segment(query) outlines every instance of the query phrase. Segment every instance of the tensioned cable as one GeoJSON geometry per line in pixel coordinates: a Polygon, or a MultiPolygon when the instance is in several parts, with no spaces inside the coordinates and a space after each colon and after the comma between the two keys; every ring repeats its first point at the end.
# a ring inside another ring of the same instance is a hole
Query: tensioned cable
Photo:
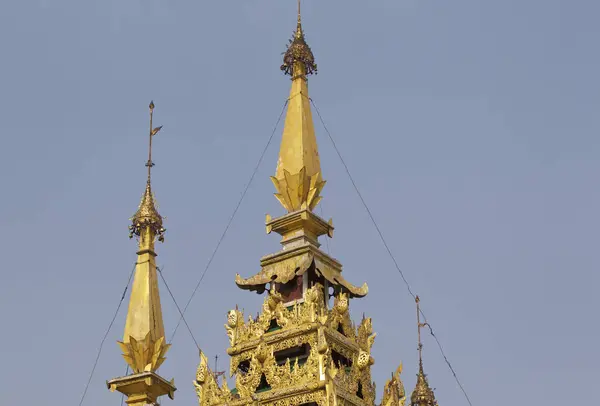
{"type": "Polygon", "coordinates": [[[212,262],[233,221],[250,186],[268,149],[282,117],[289,100],[290,99],[286,99],[272,132],[264,148],[248,182],[245,187],[237,204],[231,215],[225,228],[218,241],[216,246],[211,255],[199,280],[185,306],[181,313],[181,317],[176,325],[169,342],[172,342],[185,313],[194,297],[212,262]]]}
{"type": "MultiPolygon", "coordinates": [[[[405,284],[410,295],[416,300],[416,296],[413,292],[404,274],[395,258],[384,237],[368,206],[352,176],[346,163],[342,156],[317,107],[312,98],[310,99],[311,103],[315,109],[323,127],[344,167],[349,178],[358,196],[366,210],[388,253],[401,277],[405,284]]],[[[427,324],[427,319],[421,308],[420,312],[428,326],[431,334],[435,340],[446,363],[463,393],[469,405],[472,406],[471,400],[460,381],[454,369],[448,359],[438,338],[434,333],[432,328],[428,322],[427,324]]]]}
{"type": "Polygon", "coordinates": [[[136,261],[130,273],[126,286],[120,299],[116,310],[102,339],[100,345],[98,352],[86,385],[80,401],[79,406],[83,404],[86,395],[91,381],[99,360],[102,350],[105,341],[115,321],[121,306],[124,300],[127,291],[135,270],[137,263],[136,261]]]}
{"type": "Polygon", "coordinates": [[[167,283],[162,271],[164,270],[164,266],[162,267],[158,267],[157,265],[157,270],[164,284],[174,303],[176,307],[179,312],[182,319],[188,330],[198,350],[200,351],[200,348],[198,343],[187,321],[184,317],[184,315],[174,296],[167,283]]]}

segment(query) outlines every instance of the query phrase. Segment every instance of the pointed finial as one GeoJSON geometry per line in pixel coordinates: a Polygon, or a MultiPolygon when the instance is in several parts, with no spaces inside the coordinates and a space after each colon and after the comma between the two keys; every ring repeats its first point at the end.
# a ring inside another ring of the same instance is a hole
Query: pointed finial
{"type": "Polygon", "coordinates": [[[421,365],[422,361],[422,348],[423,346],[421,340],[421,328],[425,326],[427,324],[425,323],[421,323],[420,320],[420,299],[418,295],[415,298],[417,312],[417,316],[418,338],[418,342],[419,362],[421,365]]]}
{"type": "Polygon", "coordinates": [[[298,0],[297,3],[298,10],[297,21],[297,29],[296,36],[302,35],[301,20],[301,0],[298,0]]]}
{"type": "Polygon", "coordinates": [[[421,314],[420,305],[420,299],[418,295],[415,298],[417,313],[418,341],[419,363],[419,370],[417,376],[417,382],[414,390],[411,396],[411,406],[437,406],[437,402],[434,395],[433,391],[430,387],[423,368],[422,355],[422,351],[423,345],[421,341],[421,328],[429,325],[425,322],[421,323],[420,318],[421,314]]]}
{"type": "Polygon", "coordinates": [[[155,237],[156,235],[159,241],[164,241],[164,234],[165,230],[162,225],[162,218],[156,208],[155,200],[151,188],[151,169],[154,165],[152,158],[152,142],[153,138],[162,128],[163,126],[153,127],[153,113],[155,106],[152,100],[149,105],[150,114],[149,121],[149,137],[148,160],[145,165],[148,168],[146,188],[137,211],[131,219],[132,223],[129,227],[130,232],[128,237],[133,238],[134,235],[140,237],[144,228],[149,227],[155,237]]]}
{"type": "Polygon", "coordinates": [[[305,41],[304,35],[301,23],[301,1],[298,0],[297,4],[298,4],[297,27],[293,40],[290,40],[286,51],[284,55],[283,63],[280,68],[285,74],[289,75],[293,78],[298,76],[303,77],[317,72],[317,67],[311,49],[305,41]]]}
{"type": "Polygon", "coordinates": [[[152,156],[152,138],[162,129],[162,125],[153,129],[152,123],[153,113],[155,106],[152,100],[149,105],[150,115],[150,124],[149,129],[150,127],[149,138],[149,156],[146,165],[148,168],[148,180],[150,180],[151,173],[151,169],[154,165],[151,158],[152,156]]]}

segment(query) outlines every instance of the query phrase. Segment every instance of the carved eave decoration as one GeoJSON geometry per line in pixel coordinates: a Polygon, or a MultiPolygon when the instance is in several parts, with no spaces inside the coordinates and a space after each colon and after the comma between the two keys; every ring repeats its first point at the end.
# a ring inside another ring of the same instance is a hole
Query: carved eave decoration
{"type": "Polygon", "coordinates": [[[343,292],[348,293],[351,298],[367,296],[368,291],[368,287],[366,283],[359,287],[353,285],[344,278],[341,273],[341,264],[332,258],[308,245],[297,249],[282,252],[263,258],[261,262],[262,268],[259,273],[249,278],[245,279],[236,273],[236,284],[242,289],[254,291],[262,295],[266,289],[266,285],[273,282],[285,284],[295,277],[303,274],[314,265],[315,272],[318,276],[322,276],[333,286],[343,292]]]}

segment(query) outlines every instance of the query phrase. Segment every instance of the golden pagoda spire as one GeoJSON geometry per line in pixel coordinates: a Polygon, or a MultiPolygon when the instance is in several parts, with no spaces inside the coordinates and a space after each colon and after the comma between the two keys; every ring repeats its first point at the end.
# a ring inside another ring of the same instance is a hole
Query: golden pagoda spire
{"type": "MultiPolygon", "coordinates": [[[[308,75],[316,71],[313,54],[305,41],[299,9],[297,27],[280,68],[293,79],[276,173],[272,179],[277,191],[277,197],[287,212],[274,219],[267,215],[265,230],[282,235],[282,249],[261,258],[259,271],[246,279],[236,274],[236,284],[242,289],[264,294],[264,301],[259,313],[246,319],[238,307],[228,312],[225,327],[229,341],[230,377],[235,376],[235,389],[230,391],[224,379],[220,385],[209,370],[207,359],[202,353],[195,384],[201,406],[307,405],[334,406],[345,404],[366,406],[375,405],[376,394],[370,367],[376,362],[370,354],[375,338],[371,318],[363,317],[358,327],[352,320],[349,307],[350,299],[364,297],[368,292],[368,285],[355,286],[344,278],[341,263],[320,248],[318,238],[324,235],[333,236],[333,226],[312,212],[320,198],[319,194],[323,186],[320,164],[306,83],[308,75]]],[[[404,388],[389,386],[389,395],[404,401],[404,388]]],[[[405,406],[391,402],[384,406],[405,406]]],[[[400,385],[399,374],[393,385],[400,385]]]]}
{"type": "Polygon", "coordinates": [[[321,176],[321,169],[307,86],[307,76],[316,72],[316,66],[311,49],[306,43],[302,26],[299,0],[298,3],[297,27],[285,53],[281,67],[285,74],[291,76],[292,82],[287,111],[275,176],[271,177],[277,191],[274,195],[288,212],[281,216],[274,218],[266,214],[266,233],[274,232],[282,236],[283,251],[261,258],[261,272],[251,277],[245,279],[236,274],[236,284],[241,288],[263,293],[270,286],[269,291],[276,284],[297,283],[294,295],[299,295],[309,287],[307,277],[300,283],[301,275],[311,269],[316,268],[319,275],[325,279],[330,286],[352,297],[364,297],[368,292],[368,285],[354,286],[343,277],[341,263],[319,249],[319,237],[326,235],[332,239],[334,230],[332,220],[326,221],[312,211],[321,199],[320,193],[325,183],[321,176]]]}
{"type": "Polygon", "coordinates": [[[300,2],[298,0],[298,15],[296,32],[290,41],[281,66],[281,70],[292,78],[292,83],[278,161],[275,176],[271,178],[277,191],[275,195],[286,210],[292,212],[304,209],[313,210],[321,199],[320,192],[325,184],[322,178],[318,151],[308,92],[307,75],[318,72],[311,49],[305,41],[304,34],[301,23],[300,2]]]}
{"type": "Polygon", "coordinates": [[[163,220],[157,210],[151,188],[151,168],[155,165],[152,161],[152,139],[163,126],[153,128],[152,122],[154,103],[149,104],[150,114],[149,147],[147,166],[148,171],[146,188],[137,211],[131,219],[129,238],[137,235],[139,247],[134,278],[124,332],[123,341],[119,343],[125,360],[132,371],[131,375],[113,379],[107,383],[111,391],[117,390],[128,396],[127,404],[137,406],[156,403],[158,396],[167,395],[172,398],[175,386],[158,375],[156,371],[165,360],[164,356],[170,346],[166,341],[159,292],[157,270],[155,259],[156,255],[154,248],[155,240],[164,241],[164,233],[163,220]]]}
{"type": "Polygon", "coordinates": [[[437,406],[438,404],[435,398],[433,391],[430,387],[423,369],[422,354],[422,350],[423,346],[421,340],[421,328],[427,326],[427,323],[421,323],[420,318],[420,300],[417,295],[415,299],[417,311],[418,342],[419,364],[419,370],[417,376],[417,382],[414,390],[411,396],[411,406],[437,406]]]}

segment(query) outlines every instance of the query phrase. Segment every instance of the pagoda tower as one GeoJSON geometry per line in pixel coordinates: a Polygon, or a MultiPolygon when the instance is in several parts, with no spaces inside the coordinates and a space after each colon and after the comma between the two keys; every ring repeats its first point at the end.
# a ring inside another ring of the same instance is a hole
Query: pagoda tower
{"type": "Polygon", "coordinates": [[[149,147],[147,166],[147,184],[138,209],[131,219],[130,238],[137,237],[139,246],[134,278],[131,293],[123,338],[119,345],[131,373],[127,376],[115,378],[106,383],[111,391],[118,391],[127,396],[127,404],[131,406],[157,405],[157,398],[166,394],[172,399],[176,389],[173,380],[169,382],[157,374],[158,369],[165,359],[165,354],[170,346],[166,341],[160,300],[156,262],[155,240],[164,241],[163,219],[157,210],[151,187],[151,168],[155,165],[152,161],[152,140],[162,127],[153,128],[152,121],[154,102],[149,104],[150,114],[149,147]]]}
{"type": "MultiPolygon", "coordinates": [[[[363,317],[358,327],[352,322],[349,311],[350,299],[365,297],[368,292],[368,285],[355,286],[344,278],[341,263],[320,249],[319,236],[333,237],[332,220],[326,221],[314,213],[324,186],[306,78],[318,70],[312,51],[306,42],[300,16],[300,5],[298,1],[298,17],[296,31],[285,53],[281,70],[291,77],[291,88],[275,176],[271,177],[276,191],[275,196],[287,213],[277,218],[266,215],[266,232],[280,234],[282,249],[261,259],[259,272],[247,278],[237,275],[235,281],[240,288],[262,294],[266,293],[262,310],[256,317],[246,317],[237,307],[229,312],[225,328],[229,339],[230,377],[235,377],[235,388],[229,389],[225,379],[221,386],[209,369],[207,357],[202,352],[195,383],[200,406],[229,405],[374,405],[376,396],[371,370],[374,360],[370,352],[375,338],[371,318],[363,317]]],[[[400,379],[401,366],[384,387],[384,405],[404,406],[404,388],[400,379]]]]}

